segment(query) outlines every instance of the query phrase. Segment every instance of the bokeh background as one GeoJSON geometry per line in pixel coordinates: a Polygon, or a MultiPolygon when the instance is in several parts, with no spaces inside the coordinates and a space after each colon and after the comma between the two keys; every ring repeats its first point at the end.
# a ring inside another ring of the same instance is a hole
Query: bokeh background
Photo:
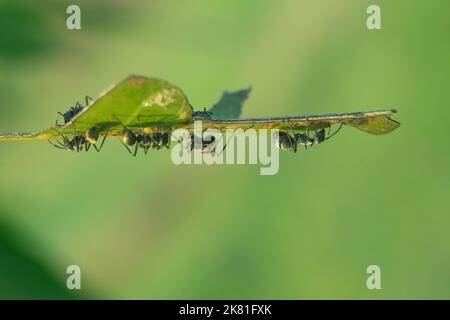
{"type": "Polygon", "coordinates": [[[242,116],[255,117],[346,112],[396,107],[401,128],[386,136],[371,136],[352,128],[345,128],[333,139],[306,152],[281,154],[279,175],[259,176],[259,166],[174,166],[167,150],[132,159],[117,140],[109,139],[101,153],[76,154],[55,149],[45,142],[0,143],[0,298],[35,298],[88,299],[101,298],[176,299],[180,298],[241,299],[450,298],[450,226],[448,121],[450,116],[449,57],[450,3],[446,0],[341,0],[299,0],[211,1],[207,0],[97,1],[11,1],[0,2],[0,131],[29,131],[53,125],[58,111],[64,111],[87,94],[95,97],[105,88],[132,73],[166,79],[184,90],[195,109],[212,106],[224,91],[253,87],[242,116]],[[382,6],[382,31],[369,31],[366,27],[366,9],[372,2],[382,6]],[[66,30],[66,7],[75,2],[82,8],[82,30],[66,30]],[[75,263],[82,269],[82,291],[66,290],[66,267],[75,263]],[[367,265],[380,265],[382,273],[382,291],[366,289],[367,265]]]}

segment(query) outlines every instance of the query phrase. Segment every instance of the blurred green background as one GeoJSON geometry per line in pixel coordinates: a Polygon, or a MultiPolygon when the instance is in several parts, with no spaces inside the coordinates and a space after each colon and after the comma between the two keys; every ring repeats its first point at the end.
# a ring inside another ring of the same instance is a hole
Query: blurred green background
{"type": "Polygon", "coordinates": [[[132,73],[162,78],[182,88],[196,110],[213,105],[225,90],[235,90],[252,86],[253,90],[245,106],[242,117],[256,117],[361,111],[395,107],[400,111],[395,117],[403,126],[387,136],[371,136],[347,126],[336,138],[306,152],[281,154],[279,175],[259,176],[259,166],[174,166],[167,150],[132,159],[117,140],[108,140],[103,151],[79,154],[60,151],[44,142],[0,143],[0,298],[126,298],[152,299],[203,298],[215,299],[406,298],[450,298],[450,226],[448,121],[449,117],[450,3],[446,0],[369,0],[287,0],[75,1],[81,8],[82,30],[66,30],[66,7],[74,1],[39,1],[1,1],[0,6],[0,131],[28,131],[52,126],[58,111],[64,111],[87,94],[95,97],[104,89],[132,73]],[[374,2],[382,7],[382,31],[369,31],[366,27],[366,8],[374,2]],[[82,269],[82,291],[66,290],[66,268],[73,263],[82,269]],[[366,267],[373,264],[381,266],[383,290],[366,289],[366,267]]]}

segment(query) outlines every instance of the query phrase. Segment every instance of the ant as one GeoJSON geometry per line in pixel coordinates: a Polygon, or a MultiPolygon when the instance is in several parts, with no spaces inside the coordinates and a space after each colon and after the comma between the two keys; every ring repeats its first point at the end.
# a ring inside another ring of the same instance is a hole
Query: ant
{"type": "Polygon", "coordinates": [[[147,134],[141,129],[139,133],[136,134],[132,131],[126,126],[114,115],[114,118],[119,121],[123,128],[124,128],[121,134],[121,140],[120,140],[130,154],[134,157],[136,157],[139,148],[143,149],[145,154],[147,154],[150,148],[154,149],[159,150],[165,147],[169,149],[170,145],[170,133],[163,133],[147,134]],[[134,152],[128,147],[133,147],[131,146],[135,146],[134,152]]]}
{"type": "MultiPolygon", "coordinates": [[[[297,145],[303,145],[306,149],[316,144],[319,144],[329,139],[339,132],[343,125],[342,122],[339,127],[336,131],[331,134],[331,124],[328,128],[328,137],[325,132],[325,127],[319,130],[315,129],[314,137],[310,137],[308,125],[306,125],[306,129],[305,133],[294,133],[292,129],[291,130],[292,134],[284,132],[278,132],[278,138],[276,142],[277,147],[283,150],[292,150],[295,154],[297,151],[297,145]]],[[[273,136],[275,137],[275,132],[273,136]]]]}
{"type": "Polygon", "coordinates": [[[58,112],[59,115],[63,117],[64,121],[63,125],[60,125],[56,119],[56,126],[62,126],[66,124],[69,122],[77,115],[87,106],[94,100],[90,97],[85,95],[85,103],[84,107],[80,102],[78,102],[74,105],[76,106],[70,107],[70,109],[64,113],[58,112]]]}
{"type": "Polygon", "coordinates": [[[218,139],[213,135],[207,135],[202,138],[192,132],[190,134],[190,145],[185,146],[185,148],[190,148],[191,151],[195,149],[199,150],[203,153],[207,153],[216,154],[219,156],[221,155],[228,145],[228,144],[233,137],[230,137],[230,138],[225,144],[220,152],[217,151],[217,148],[219,141],[223,139],[223,135],[218,139]],[[199,141],[200,139],[201,143],[196,143],[196,141],[199,141]]]}
{"type": "Polygon", "coordinates": [[[193,120],[212,120],[212,118],[213,112],[207,111],[205,107],[203,111],[197,111],[192,114],[193,120]]]}
{"type": "Polygon", "coordinates": [[[208,136],[203,139],[192,132],[191,134],[190,132],[190,146],[189,146],[191,151],[195,149],[199,149],[202,153],[206,153],[211,152],[216,149],[215,148],[216,144],[217,144],[215,136],[208,136]],[[195,142],[199,140],[201,140],[201,144],[196,144],[195,142]]]}
{"type": "Polygon", "coordinates": [[[100,130],[96,127],[92,127],[83,135],[77,135],[73,134],[73,138],[69,139],[68,137],[56,129],[53,129],[63,138],[62,142],[56,139],[56,144],[48,140],[50,144],[51,144],[57,148],[66,150],[79,152],[85,150],[86,152],[89,151],[90,147],[93,146],[97,152],[100,152],[108,135],[109,129],[106,133],[99,147],[96,145],[98,141],[100,134],[100,130]]]}

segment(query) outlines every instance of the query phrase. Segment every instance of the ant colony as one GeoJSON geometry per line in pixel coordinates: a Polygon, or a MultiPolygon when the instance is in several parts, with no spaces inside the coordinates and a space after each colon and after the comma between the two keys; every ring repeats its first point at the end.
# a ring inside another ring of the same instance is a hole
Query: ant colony
{"type": "MultiPolygon", "coordinates": [[[[242,129],[234,130],[227,129],[225,134],[216,129],[203,130],[201,126],[202,120],[212,120],[212,113],[206,110],[193,113],[194,125],[194,131],[180,129],[166,132],[146,133],[143,128],[133,129],[126,126],[117,116],[113,115],[122,128],[120,135],[120,141],[129,153],[135,158],[140,148],[147,154],[150,149],[159,150],[164,148],[169,149],[172,140],[178,143],[186,151],[198,151],[202,154],[210,154],[219,158],[230,144],[234,151],[234,138],[237,137],[239,147],[239,136],[242,136],[242,129]],[[225,144],[222,136],[226,135],[225,144]]],[[[76,152],[87,151],[92,147],[99,153],[102,149],[109,132],[107,129],[99,146],[100,132],[99,128],[93,126],[83,134],[77,134],[73,123],[73,134],[64,134],[58,129],[68,124],[94,101],[86,95],[85,106],[78,102],[66,112],[59,114],[65,123],[60,124],[57,119],[55,130],[58,134],[56,141],[48,141],[57,148],[76,152]]],[[[272,130],[272,142],[278,149],[296,152],[299,145],[307,149],[315,145],[320,144],[337,134],[342,127],[342,123],[332,134],[330,125],[327,130],[322,128],[311,133],[307,125],[303,132],[295,132],[291,127],[285,131],[272,130]]],[[[251,144],[250,136],[253,131],[256,135],[256,130],[248,129],[244,134],[244,141],[246,136],[251,144]]],[[[267,141],[267,137],[263,139],[261,134],[259,140],[267,141]]],[[[177,162],[186,163],[186,158],[177,162]]],[[[258,131],[267,134],[264,129],[258,131]]],[[[214,163],[221,163],[217,159],[214,163]]]]}
{"type": "MultiPolygon", "coordinates": [[[[54,144],[50,139],[49,142],[56,148],[79,152],[84,150],[88,152],[92,145],[96,151],[100,152],[103,146],[107,136],[108,132],[106,134],[103,138],[101,143],[98,148],[97,144],[100,134],[100,132],[98,128],[94,126],[87,130],[85,134],[79,135],[75,134],[75,126],[73,126],[74,132],[71,138],[66,135],[62,133],[56,128],[52,129],[57,132],[60,138],[54,144]]],[[[61,127],[67,124],[72,121],[72,119],[80,113],[92,103],[93,99],[87,96],[85,98],[85,104],[84,106],[78,102],[76,104],[74,107],[70,107],[70,109],[64,113],[57,113],[63,118],[64,122],[62,125],[58,123],[58,120],[55,121],[56,127],[61,127]]]]}

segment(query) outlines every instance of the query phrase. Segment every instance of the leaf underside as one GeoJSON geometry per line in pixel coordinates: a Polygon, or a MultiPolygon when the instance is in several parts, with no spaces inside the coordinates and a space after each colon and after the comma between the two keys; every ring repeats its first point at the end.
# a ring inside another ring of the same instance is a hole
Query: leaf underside
{"type": "MultiPolygon", "coordinates": [[[[181,128],[193,131],[193,109],[184,93],[177,87],[167,82],[162,80],[133,75],[127,78],[104,93],[69,122],[63,126],[56,126],[45,130],[29,133],[0,134],[0,141],[22,141],[47,140],[60,138],[60,134],[71,136],[83,134],[95,125],[103,136],[107,133],[112,136],[120,135],[124,127],[134,131],[142,130],[147,133],[166,132],[181,128]]],[[[220,101],[211,108],[213,119],[206,119],[202,121],[202,129],[214,128],[223,131],[227,129],[257,129],[301,130],[322,128],[341,123],[353,127],[370,134],[379,135],[389,133],[401,125],[390,117],[396,110],[387,110],[336,114],[250,119],[239,119],[243,103],[250,93],[250,89],[229,93],[224,93],[220,101]]]]}
{"type": "MultiPolygon", "coordinates": [[[[389,117],[397,110],[382,110],[378,111],[361,112],[321,115],[301,116],[287,117],[265,118],[226,120],[204,120],[202,123],[202,129],[215,128],[220,130],[233,129],[277,129],[285,131],[288,130],[299,130],[327,128],[335,124],[343,124],[354,127],[369,134],[380,135],[388,133],[399,127],[399,123],[389,117]]],[[[193,130],[193,123],[187,125],[179,126],[179,127],[193,130]]]]}

